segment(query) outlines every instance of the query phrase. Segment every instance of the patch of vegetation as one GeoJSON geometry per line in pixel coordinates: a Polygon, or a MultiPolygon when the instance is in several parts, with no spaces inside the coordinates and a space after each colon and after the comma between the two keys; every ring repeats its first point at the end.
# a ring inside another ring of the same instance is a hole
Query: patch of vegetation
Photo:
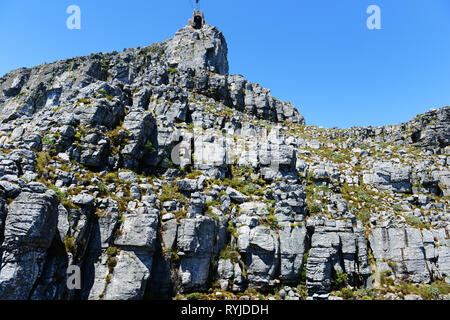
{"type": "MultiPolygon", "coordinates": [[[[102,89],[98,89],[100,90],[96,90],[98,91],[96,92],[105,98],[109,101],[111,102],[112,101],[114,97],[111,95],[107,94],[106,90],[102,89]]],[[[97,93],[96,96],[97,98],[97,93]]]]}
{"type": "Polygon", "coordinates": [[[119,146],[123,147],[124,146],[128,143],[128,137],[130,132],[121,125],[123,124],[119,124],[115,129],[107,132],[106,134],[110,140],[112,144],[113,145],[117,147],[119,146]]]}
{"type": "Polygon", "coordinates": [[[175,74],[179,72],[177,69],[173,68],[168,68],[167,71],[172,74],[175,74]]]}
{"type": "Polygon", "coordinates": [[[430,225],[421,221],[421,219],[412,215],[406,215],[405,218],[407,223],[412,226],[416,228],[422,229],[426,228],[430,228],[430,225]]]}
{"type": "Polygon", "coordinates": [[[118,175],[118,173],[116,172],[109,172],[111,173],[107,173],[104,177],[104,181],[106,181],[108,183],[114,183],[114,184],[119,180],[118,175]]]}
{"type": "Polygon", "coordinates": [[[436,300],[441,298],[440,295],[446,295],[450,294],[450,285],[443,280],[437,280],[428,285],[416,284],[409,283],[402,281],[397,285],[394,285],[393,281],[388,281],[389,285],[390,286],[380,289],[380,292],[383,294],[389,292],[393,293],[401,297],[412,294],[421,296],[424,300],[436,300]]]}
{"type": "Polygon", "coordinates": [[[281,228],[279,224],[276,216],[274,215],[269,215],[265,220],[265,224],[266,224],[273,230],[279,230],[281,228]]]}
{"type": "Polygon", "coordinates": [[[121,250],[116,247],[108,247],[107,252],[106,250],[107,258],[107,265],[110,273],[113,272],[114,269],[117,264],[117,256],[121,250]]]}
{"type": "Polygon", "coordinates": [[[237,228],[235,227],[234,226],[231,220],[229,220],[228,223],[227,228],[226,230],[229,235],[232,236],[237,239],[238,237],[237,228]]]}
{"type": "Polygon", "coordinates": [[[245,184],[242,189],[243,193],[247,195],[252,195],[258,193],[258,191],[260,187],[254,183],[250,182],[250,183],[245,184]]]}
{"type": "Polygon", "coordinates": [[[197,293],[191,293],[187,295],[186,294],[186,299],[189,300],[203,300],[204,298],[204,294],[196,292],[197,293]]]}
{"type": "Polygon", "coordinates": [[[78,209],[79,207],[74,204],[69,198],[66,192],[61,191],[59,188],[54,185],[50,185],[48,188],[54,191],[56,194],[60,202],[67,210],[74,209],[78,209]]]}
{"type": "Polygon", "coordinates": [[[48,172],[48,165],[52,159],[51,159],[50,155],[46,152],[42,151],[37,154],[36,160],[36,164],[35,168],[37,172],[38,173],[42,174],[43,173],[48,172]]]}
{"type": "Polygon", "coordinates": [[[372,300],[375,298],[376,298],[378,292],[374,289],[363,288],[356,290],[356,295],[362,300],[372,300]]]}
{"type": "Polygon", "coordinates": [[[291,223],[290,226],[292,228],[302,227],[303,224],[301,222],[297,222],[295,223],[291,223]]]}
{"type": "Polygon", "coordinates": [[[148,47],[144,48],[143,49],[143,54],[144,56],[148,54],[150,54],[160,60],[164,54],[164,50],[162,46],[158,44],[153,44],[148,47]]]}
{"type": "Polygon", "coordinates": [[[345,155],[339,153],[333,152],[330,155],[331,159],[336,162],[341,163],[349,160],[349,157],[345,155]]]}
{"type": "Polygon", "coordinates": [[[319,203],[316,201],[310,201],[306,204],[308,205],[308,209],[311,215],[312,214],[321,213],[324,207],[321,203],[319,203]]]}
{"type": "Polygon", "coordinates": [[[107,62],[103,60],[101,62],[101,66],[102,70],[107,71],[111,68],[110,64],[107,62]]]}
{"type": "Polygon", "coordinates": [[[394,279],[391,277],[392,273],[391,271],[387,270],[388,271],[381,272],[380,275],[380,284],[383,286],[389,286],[394,285],[394,279]]]}
{"type": "Polygon", "coordinates": [[[83,104],[85,105],[89,105],[91,104],[91,100],[89,99],[88,99],[82,98],[84,99],[79,99],[77,103],[75,103],[79,106],[83,104]]]}
{"type": "Polygon", "coordinates": [[[187,204],[187,200],[185,196],[181,194],[181,193],[178,188],[178,186],[176,182],[172,181],[171,183],[161,186],[161,195],[158,197],[161,202],[171,201],[175,201],[179,202],[183,204],[187,204]]]}
{"type": "Polygon", "coordinates": [[[366,192],[365,191],[360,189],[356,189],[355,191],[357,195],[358,198],[364,202],[369,203],[376,203],[376,201],[366,192]]]}
{"type": "Polygon", "coordinates": [[[334,271],[334,268],[332,271],[331,279],[331,283],[332,289],[337,290],[347,287],[348,283],[348,276],[346,273],[339,271],[334,271]]]}
{"type": "Polygon", "coordinates": [[[56,145],[54,141],[52,140],[53,139],[47,136],[44,136],[42,139],[42,141],[44,144],[52,147],[56,145]]]}
{"type": "Polygon", "coordinates": [[[107,188],[107,187],[103,181],[99,181],[97,184],[98,190],[99,188],[100,195],[108,195],[109,193],[109,192],[107,188]]]}
{"type": "Polygon", "coordinates": [[[201,176],[205,174],[201,171],[197,170],[194,170],[186,174],[186,178],[189,179],[196,179],[201,176]]]}
{"type": "Polygon", "coordinates": [[[355,297],[355,292],[352,290],[348,288],[343,288],[337,292],[336,295],[344,299],[345,300],[353,300],[355,297]]]}
{"type": "Polygon", "coordinates": [[[398,266],[397,262],[390,260],[388,260],[387,263],[390,268],[393,269],[393,270],[397,268],[398,266]]]}
{"type": "Polygon", "coordinates": [[[174,265],[175,264],[179,263],[180,259],[180,258],[177,251],[172,249],[171,252],[171,261],[174,265]]]}
{"type": "Polygon", "coordinates": [[[236,246],[234,247],[228,245],[220,252],[219,257],[221,259],[227,260],[231,260],[233,263],[237,263],[240,261],[241,257],[239,252],[238,251],[236,246]]]}
{"type": "Polygon", "coordinates": [[[396,203],[396,205],[395,203],[392,207],[394,211],[399,212],[403,211],[403,209],[401,205],[401,204],[396,203]]]}
{"type": "Polygon", "coordinates": [[[253,174],[253,168],[244,166],[232,166],[231,170],[232,178],[227,178],[222,180],[212,179],[208,181],[208,185],[221,185],[228,186],[248,196],[263,196],[266,189],[266,182],[262,179],[251,179],[251,174],[253,174]]]}
{"type": "Polygon", "coordinates": [[[77,248],[74,239],[70,236],[66,235],[64,239],[64,243],[67,254],[68,253],[71,252],[69,253],[75,254],[77,248]]]}
{"type": "Polygon", "coordinates": [[[145,145],[145,147],[148,151],[152,153],[156,152],[156,148],[155,148],[150,140],[148,140],[145,145]]]}
{"type": "Polygon", "coordinates": [[[370,223],[370,219],[371,215],[369,210],[368,209],[365,209],[358,211],[355,216],[357,220],[361,221],[364,226],[368,226],[370,223]]]}
{"type": "Polygon", "coordinates": [[[170,168],[174,168],[175,166],[173,162],[167,157],[163,160],[163,163],[170,168]]]}

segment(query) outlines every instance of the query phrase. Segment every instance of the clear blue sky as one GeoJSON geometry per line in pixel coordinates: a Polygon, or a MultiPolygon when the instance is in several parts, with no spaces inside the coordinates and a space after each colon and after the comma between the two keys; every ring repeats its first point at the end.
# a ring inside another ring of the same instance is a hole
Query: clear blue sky
{"type": "MultiPolygon", "coordinates": [[[[294,103],[305,116],[307,123],[326,127],[375,126],[404,122],[432,108],[450,105],[450,0],[286,0],[282,1],[254,0],[201,0],[201,7],[209,24],[218,26],[226,36],[229,48],[230,73],[241,73],[248,79],[271,89],[274,96],[294,103]],[[381,8],[382,30],[367,30],[367,7],[373,3],[381,8]]],[[[172,37],[176,30],[184,26],[192,11],[191,0],[129,0],[125,1],[103,0],[0,0],[0,75],[22,66],[28,67],[65,58],[146,45],[172,37]],[[82,13],[82,30],[67,30],[66,25],[66,8],[73,4],[80,6],[82,13]]]]}

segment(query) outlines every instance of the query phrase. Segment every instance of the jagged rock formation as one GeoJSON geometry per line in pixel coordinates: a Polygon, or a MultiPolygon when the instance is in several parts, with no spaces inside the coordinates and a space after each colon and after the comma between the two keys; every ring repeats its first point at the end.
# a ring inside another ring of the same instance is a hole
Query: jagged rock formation
{"type": "Polygon", "coordinates": [[[326,129],[306,125],[301,113],[292,104],[276,100],[268,90],[237,75],[228,75],[227,46],[224,36],[217,28],[205,25],[200,30],[187,26],[177,32],[174,38],[152,46],[70,59],[27,69],[14,70],[0,79],[0,240],[1,246],[0,299],[119,299],[168,298],[200,291],[219,290],[246,299],[256,291],[269,296],[275,288],[282,299],[327,298],[330,292],[342,289],[343,283],[356,289],[384,285],[389,273],[398,284],[404,281],[423,284],[445,279],[450,273],[449,210],[450,174],[449,165],[450,107],[430,111],[405,124],[378,128],[326,129]],[[66,285],[68,266],[80,266],[82,288],[70,290],[66,285]]]}

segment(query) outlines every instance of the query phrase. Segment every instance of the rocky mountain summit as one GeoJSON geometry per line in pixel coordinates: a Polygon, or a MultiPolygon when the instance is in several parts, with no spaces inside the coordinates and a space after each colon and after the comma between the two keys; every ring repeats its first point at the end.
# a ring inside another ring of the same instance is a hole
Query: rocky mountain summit
{"type": "Polygon", "coordinates": [[[374,128],[326,129],[308,125],[297,108],[272,96],[269,90],[238,75],[229,75],[226,40],[218,29],[205,24],[200,29],[189,25],[178,31],[172,39],[146,47],[70,59],[10,72],[0,79],[0,299],[67,300],[86,299],[287,299],[448,299],[450,267],[449,211],[450,195],[450,107],[432,110],[404,124],[374,128]],[[67,286],[68,270],[75,266],[81,271],[80,287],[67,286]]]}

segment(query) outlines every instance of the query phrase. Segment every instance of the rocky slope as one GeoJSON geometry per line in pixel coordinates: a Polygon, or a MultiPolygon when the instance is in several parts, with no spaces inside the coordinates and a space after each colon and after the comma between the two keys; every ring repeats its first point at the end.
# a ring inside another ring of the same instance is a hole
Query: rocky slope
{"type": "Polygon", "coordinates": [[[222,32],[206,24],[200,31],[187,26],[176,33],[173,39],[146,47],[70,59],[27,69],[14,70],[0,79],[0,240],[1,246],[0,299],[141,299],[146,298],[269,299],[399,299],[448,299],[450,264],[449,218],[450,184],[450,107],[430,111],[404,124],[377,128],[325,129],[306,125],[303,117],[293,105],[274,98],[268,90],[237,75],[228,75],[227,45],[222,32]],[[68,268],[75,265],[81,268],[81,289],[69,289],[66,285],[68,268]]]}

